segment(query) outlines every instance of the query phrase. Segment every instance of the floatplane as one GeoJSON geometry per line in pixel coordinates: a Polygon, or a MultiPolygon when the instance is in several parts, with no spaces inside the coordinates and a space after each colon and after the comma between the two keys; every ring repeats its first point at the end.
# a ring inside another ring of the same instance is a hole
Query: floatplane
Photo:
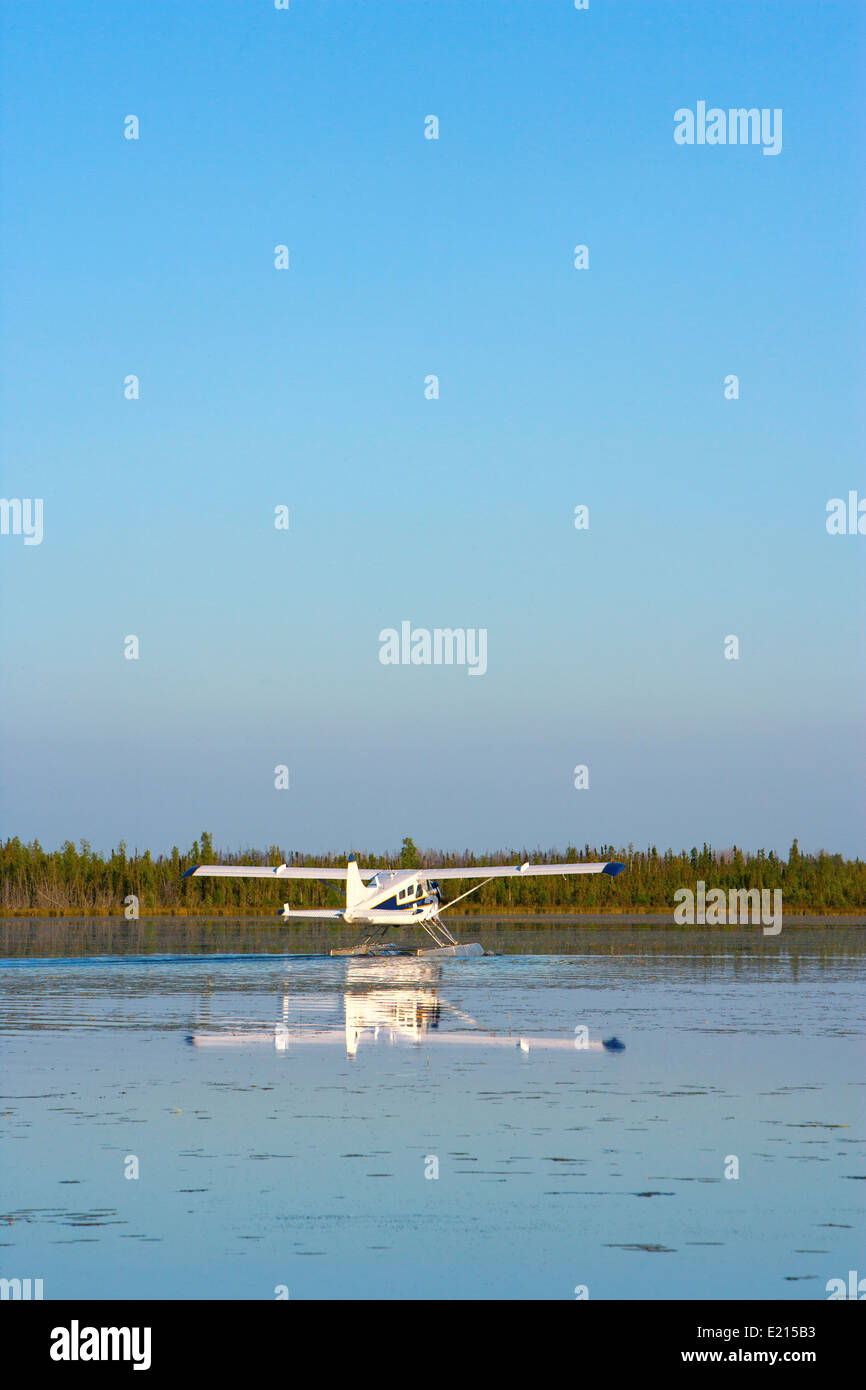
{"type": "Polygon", "coordinates": [[[407,954],[383,940],[388,929],[397,926],[419,926],[433,939],[434,947],[415,951],[415,955],[451,957],[484,955],[480,943],[460,944],[442,920],[440,915],[493,879],[507,877],[525,878],[543,875],[605,874],[616,877],[625,866],[615,862],[578,862],[500,865],[480,868],[452,867],[395,870],[360,867],[352,855],[345,868],[290,867],[283,863],[275,867],[252,866],[198,865],[186,870],[184,877],[235,877],[274,880],[309,880],[345,882],[346,902],[344,909],[292,909],[287,901],[279,914],[281,920],[322,919],[376,928],[355,947],[332,949],[330,955],[407,954]],[[475,879],[482,880],[447,903],[442,903],[442,881],[475,879]]]}

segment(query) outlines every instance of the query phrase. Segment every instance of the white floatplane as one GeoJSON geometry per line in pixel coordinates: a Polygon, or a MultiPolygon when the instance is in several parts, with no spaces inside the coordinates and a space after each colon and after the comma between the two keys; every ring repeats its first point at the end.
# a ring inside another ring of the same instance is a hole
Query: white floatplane
{"type": "Polygon", "coordinates": [[[381,941],[390,926],[419,925],[433,939],[435,947],[422,952],[426,955],[459,956],[483,955],[480,943],[460,945],[441,919],[441,914],[494,878],[605,873],[615,877],[625,866],[614,862],[581,862],[502,865],[479,868],[449,867],[391,870],[359,867],[353,855],[345,868],[289,867],[284,863],[275,867],[249,866],[200,865],[189,868],[183,876],[239,877],[278,880],[346,881],[346,906],[338,909],[292,909],[286,901],[280,914],[281,920],[323,919],[378,928],[356,947],[332,950],[331,955],[359,955],[387,953],[381,941]],[[443,905],[441,889],[442,880],[482,880],[453,900],[443,905]]]}

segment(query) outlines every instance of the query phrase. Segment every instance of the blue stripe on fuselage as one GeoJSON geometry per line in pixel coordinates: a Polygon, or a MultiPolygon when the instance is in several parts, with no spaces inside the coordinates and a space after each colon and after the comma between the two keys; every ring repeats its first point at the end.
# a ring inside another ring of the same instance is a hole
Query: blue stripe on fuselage
{"type": "Polygon", "coordinates": [[[429,905],[437,900],[437,895],[429,894],[421,898],[407,899],[398,904],[396,895],[383,902],[376,904],[374,910],[388,910],[405,911],[416,907],[429,905]]]}

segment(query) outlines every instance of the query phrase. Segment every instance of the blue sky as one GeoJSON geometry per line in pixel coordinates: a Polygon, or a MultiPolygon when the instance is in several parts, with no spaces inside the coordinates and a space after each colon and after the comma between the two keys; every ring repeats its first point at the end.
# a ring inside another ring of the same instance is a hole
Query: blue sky
{"type": "Polygon", "coordinates": [[[863,9],[854,3],[647,4],[565,0],[291,1],[151,3],[10,5],[3,9],[2,496],[44,498],[43,544],[0,535],[3,743],[0,834],[165,849],[210,828],[218,845],[310,850],[396,847],[404,834],[433,847],[711,843],[863,852],[864,537],[826,534],[826,501],[865,488],[862,409],[863,9]],[[378,633],[407,619],[417,626],[488,629],[488,671],[380,665],[378,633]],[[676,145],[673,112],[697,104],[783,110],[783,150],[676,145]],[[275,245],[290,246],[290,270],[274,270],[275,245]],[[590,530],[573,528],[576,504],[590,506],[590,530]],[[589,246],[589,270],[573,269],[575,244],[589,246]],[[125,635],[139,636],[140,660],[124,660],[125,635]],[[574,790],[574,765],[589,766],[589,790],[574,790]],[[740,660],[723,659],[726,635],[740,637],[740,660]],[[140,400],[123,398],[127,374],[140,376],[140,400]],[[273,528],[276,505],[290,507],[290,530],[273,528]],[[126,115],[139,116],[140,139],[123,139],[126,115]],[[740,399],[724,399],[727,374],[740,376],[740,399]],[[289,790],[274,789],[275,765],[290,768],[289,790]],[[426,115],[439,116],[439,140],[424,139],[426,115]],[[440,399],[424,399],[429,373],[440,377],[440,399]]]}

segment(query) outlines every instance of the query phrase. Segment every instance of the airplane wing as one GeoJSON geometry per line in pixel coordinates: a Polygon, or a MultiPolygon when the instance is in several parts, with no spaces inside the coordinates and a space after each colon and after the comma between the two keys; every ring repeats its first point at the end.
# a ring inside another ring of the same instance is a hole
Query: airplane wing
{"type": "MultiPolygon", "coordinates": [[[[330,880],[345,881],[347,874],[347,868],[288,867],[285,863],[275,867],[250,866],[200,865],[194,866],[183,873],[184,878],[194,876],[231,877],[269,879],[281,879],[330,880]]],[[[374,876],[380,870],[363,868],[358,871],[362,879],[374,876]]]]}
{"type": "MultiPolygon", "coordinates": [[[[533,864],[526,862],[519,865],[476,867],[430,867],[419,871],[428,879],[461,879],[548,875],[591,874],[604,873],[614,877],[624,870],[624,864],[612,862],[588,862],[549,864],[533,864]]],[[[185,871],[183,877],[200,876],[270,879],[322,880],[344,881],[347,876],[347,868],[288,867],[285,863],[275,867],[253,866],[197,865],[185,871]]],[[[358,868],[361,879],[370,879],[377,873],[390,871],[373,868],[358,868]]]]}
{"type": "Polygon", "coordinates": [[[462,867],[429,868],[424,870],[426,877],[437,880],[503,877],[512,876],[524,877],[542,875],[596,874],[601,872],[614,877],[624,870],[624,864],[609,862],[534,864],[526,862],[521,865],[495,866],[466,868],[462,867]]]}

